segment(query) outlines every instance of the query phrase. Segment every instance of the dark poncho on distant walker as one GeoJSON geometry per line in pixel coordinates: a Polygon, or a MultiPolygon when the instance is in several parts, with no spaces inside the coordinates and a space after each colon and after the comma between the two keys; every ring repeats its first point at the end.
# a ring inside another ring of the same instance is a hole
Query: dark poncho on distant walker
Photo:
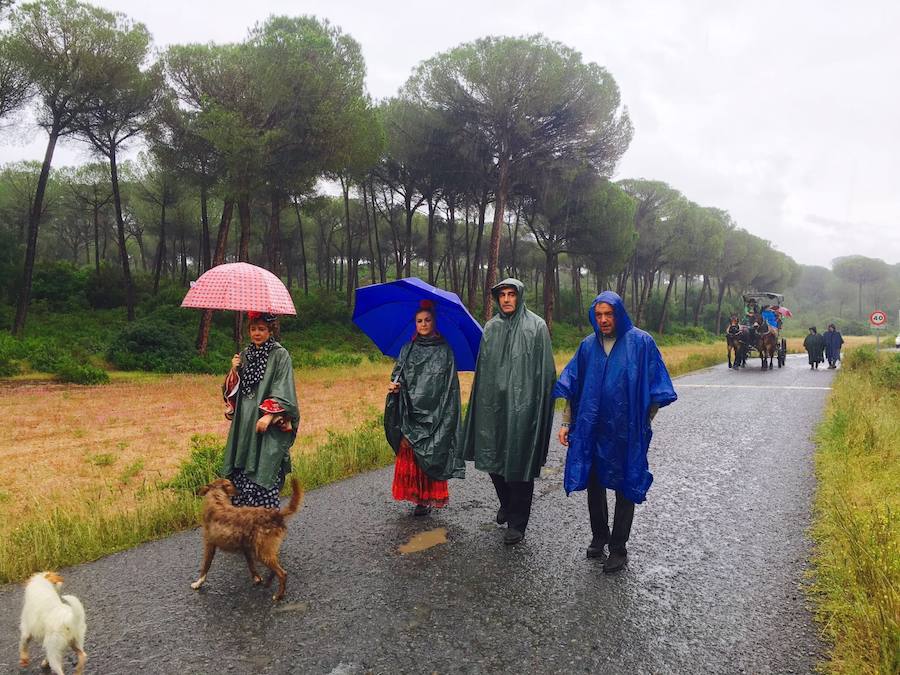
{"type": "Polygon", "coordinates": [[[537,477],[546,461],[553,416],[552,392],[556,377],[556,372],[549,332],[543,320],[526,308],[524,286],[518,279],[506,279],[492,288],[495,299],[502,287],[515,287],[518,298],[515,310],[508,315],[501,312],[485,323],[465,426],[465,459],[474,461],[477,469],[501,476],[507,481],[530,481],[537,477]]]}
{"type": "Polygon", "coordinates": [[[385,408],[385,429],[388,440],[396,453],[400,452],[401,441],[404,436],[412,446],[417,466],[434,481],[464,477],[464,465],[457,451],[457,442],[460,426],[460,396],[459,383],[452,349],[439,334],[427,337],[418,336],[402,348],[390,379],[401,382],[400,393],[388,395],[385,408]],[[392,426],[391,421],[399,418],[399,426],[392,426]],[[399,413],[395,417],[395,407],[399,413]]]}

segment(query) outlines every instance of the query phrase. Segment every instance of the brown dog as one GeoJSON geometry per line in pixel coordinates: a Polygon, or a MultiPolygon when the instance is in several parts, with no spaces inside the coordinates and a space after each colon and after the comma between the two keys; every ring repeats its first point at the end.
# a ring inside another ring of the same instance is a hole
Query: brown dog
{"type": "Polygon", "coordinates": [[[279,589],[272,599],[277,602],[282,599],[285,593],[287,574],[280,564],[278,556],[281,545],[287,531],[286,520],[300,508],[304,493],[296,479],[291,478],[293,492],[288,506],[280,510],[261,507],[234,507],[230,498],[238,493],[232,482],[226,479],[218,479],[199,489],[198,494],[204,496],[202,519],[205,550],[200,576],[191,586],[195,590],[200,588],[204,583],[217,548],[232,552],[242,552],[245,556],[254,584],[262,582],[255,568],[254,559],[259,560],[271,570],[266,583],[267,588],[277,574],[279,581],[279,589]]]}

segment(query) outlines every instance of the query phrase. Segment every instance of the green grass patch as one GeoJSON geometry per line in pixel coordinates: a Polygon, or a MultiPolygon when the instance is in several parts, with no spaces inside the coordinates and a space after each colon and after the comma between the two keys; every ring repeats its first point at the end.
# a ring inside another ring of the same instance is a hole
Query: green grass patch
{"type": "Polygon", "coordinates": [[[99,467],[109,466],[115,463],[117,459],[115,455],[111,453],[100,453],[98,454],[90,455],[87,459],[90,464],[99,467]]]}
{"type": "MultiPolygon", "coordinates": [[[[223,444],[219,437],[210,435],[192,437],[189,455],[171,480],[148,485],[139,492],[136,507],[128,510],[117,508],[109,497],[122,486],[110,483],[102,495],[89,499],[76,507],[56,508],[25,520],[12,530],[0,550],[0,583],[24,579],[35,571],[82,563],[193,527],[198,523],[201,500],[195,495],[196,489],[216,478],[222,460],[223,444]]],[[[313,452],[293,454],[294,474],[307,491],[364,471],[389,465],[395,456],[385,441],[381,417],[375,417],[348,433],[330,433],[328,439],[313,452]]],[[[144,468],[139,459],[127,467],[118,478],[122,482],[129,482],[144,468]]],[[[95,455],[87,460],[92,461],[105,455],[95,455]]]]}
{"type": "Polygon", "coordinates": [[[133,462],[126,467],[119,476],[118,481],[124,485],[126,485],[144,469],[144,462],[141,458],[133,462]]]}
{"type": "Polygon", "coordinates": [[[350,433],[338,433],[330,432],[327,441],[314,452],[301,454],[293,460],[294,475],[298,478],[305,489],[313,489],[365,471],[386,466],[394,462],[394,454],[385,439],[383,422],[380,416],[366,422],[350,433]]]}
{"type": "Polygon", "coordinates": [[[196,524],[199,512],[199,501],[192,496],[173,491],[148,491],[137,508],[129,510],[111,508],[108,498],[92,498],[76,507],[52,508],[39,516],[27,519],[10,532],[0,555],[0,583],[24,579],[36,571],[78,564],[133,547],[144,542],[161,538],[196,524]]]}
{"type": "Polygon", "coordinates": [[[817,606],[817,617],[831,643],[830,660],[822,666],[826,672],[845,674],[867,673],[888,675],[900,672],[900,423],[900,389],[893,373],[900,367],[900,355],[876,355],[873,348],[862,347],[848,353],[834,381],[826,418],[818,430],[816,464],[818,483],[812,532],[816,544],[812,590],[817,606]]]}
{"type": "Polygon", "coordinates": [[[674,377],[720,364],[723,360],[722,355],[717,353],[692,353],[682,360],[673,364],[671,367],[667,367],[670,377],[674,377]]]}

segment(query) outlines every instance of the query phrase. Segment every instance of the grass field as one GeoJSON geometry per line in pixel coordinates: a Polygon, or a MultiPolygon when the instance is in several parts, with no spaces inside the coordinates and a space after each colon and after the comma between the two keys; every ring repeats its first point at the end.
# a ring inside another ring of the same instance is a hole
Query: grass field
{"type": "MultiPolygon", "coordinates": [[[[159,484],[172,480],[191,457],[191,438],[200,435],[207,447],[221,445],[228,428],[220,402],[220,377],[203,375],[166,375],[112,372],[112,384],[90,387],[20,379],[0,380],[0,405],[12,427],[0,440],[0,543],[0,581],[22,577],[38,567],[83,561],[189,526],[196,521],[196,499],[158,489],[159,484]]],[[[292,453],[297,463],[319,462],[306,476],[316,484],[391,461],[379,430],[370,426],[382,409],[391,362],[363,360],[357,367],[337,366],[295,371],[301,410],[301,431],[292,453]],[[363,453],[364,459],[357,466],[349,455],[363,453]]],[[[723,343],[662,347],[663,356],[673,376],[725,361],[723,343]]],[[[467,400],[473,374],[460,373],[463,401],[467,400]]],[[[557,368],[563,368],[572,353],[557,353],[557,368]]]]}
{"type": "Polygon", "coordinates": [[[876,355],[872,348],[851,352],[835,380],[826,416],[817,435],[816,471],[818,480],[813,535],[816,545],[812,586],[818,618],[833,647],[825,669],[832,673],[893,675],[900,672],[900,423],[900,353],[876,355]]]}

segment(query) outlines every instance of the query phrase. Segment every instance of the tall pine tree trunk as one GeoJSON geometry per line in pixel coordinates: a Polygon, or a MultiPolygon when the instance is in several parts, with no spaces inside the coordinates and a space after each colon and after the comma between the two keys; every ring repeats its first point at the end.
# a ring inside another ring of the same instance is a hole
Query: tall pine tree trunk
{"type": "Polygon", "coordinates": [[[40,219],[43,209],[43,201],[49,177],[49,173],[56,144],[60,133],[55,124],[50,132],[31,210],[29,214],[28,227],[26,238],[26,251],[23,272],[23,279],[19,293],[16,312],[12,329],[12,334],[18,337],[23,337],[30,301],[40,219]]]}
{"type": "Polygon", "coordinates": [[[111,181],[116,218],[121,263],[123,268],[123,278],[125,286],[127,317],[129,323],[135,319],[135,303],[134,290],[126,244],[124,221],[118,175],[115,144],[111,144],[109,156],[110,161],[111,181]]]}
{"type": "Polygon", "coordinates": [[[552,244],[548,242],[545,254],[545,265],[544,276],[545,280],[543,297],[544,315],[544,320],[547,325],[549,331],[552,336],[553,316],[556,292],[555,291],[556,270],[558,265],[558,255],[553,248],[552,244]]]}
{"type": "Polygon", "coordinates": [[[158,294],[159,282],[162,268],[166,253],[166,201],[165,192],[163,191],[161,202],[160,223],[160,233],[154,265],[153,295],[158,294]]]}
{"type": "Polygon", "coordinates": [[[208,188],[204,179],[201,183],[200,190],[201,222],[201,246],[200,255],[201,273],[211,268],[212,264],[210,233],[208,211],[208,188]]]}
{"type": "MultiPolygon", "coordinates": [[[[233,212],[234,200],[226,197],[224,203],[217,234],[216,248],[212,260],[212,266],[216,266],[224,263],[228,237],[233,212]]],[[[196,344],[199,353],[205,356],[208,346],[208,339],[212,318],[212,310],[204,310],[201,315],[196,344]]]]}
{"type": "Polygon", "coordinates": [[[482,242],[484,233],[487,202],[486,196],[482,195],[482,201],[479,205],[479,216],[473,261],[470,270],[470,285],[468,295],[468,303],[470,310],[475,311],[476,296],[479,284],[479,278],[481,263],[482,242]]]}
{"type": "Polygon", "coordinates": [[[302,276],[304,295],[308,295],[308,282],[307,259],[307,255],[305,245],[305,240],[300,209],[297,199],[292,200],[294,206],[297,219],[300,240],[302,272],[302,276]]]}
{"type": "Polygon", "coordinates": [[[501,153],[498,164],[498,187],[495,200],[494,212],[489,249],[488,265],[483,294],[482,315],[485,322],[491,318],[493,311],[493,304],[491,300],[491,288],[496,284],[499,259],[500,241],[501,231],[509,187],[509,179],[510,159],[506,153],[501,153]]]}
{"type": "Polygon", "coordinates": [[[716,324],[716,334],[720,333],[722,329],[721,326],[721,312],[726,285],[723,283],[721,277],[718,280],[718,296],[717,301],[716,324]]]}
{"type": "Polygon", "coordinates": [[[676,276],[674,272],[670,272],[669,279],[661,310],[660,318],[657,330],[657,332],[663,335],[667,317],[668,304],[676,281],[676,276]]]}

